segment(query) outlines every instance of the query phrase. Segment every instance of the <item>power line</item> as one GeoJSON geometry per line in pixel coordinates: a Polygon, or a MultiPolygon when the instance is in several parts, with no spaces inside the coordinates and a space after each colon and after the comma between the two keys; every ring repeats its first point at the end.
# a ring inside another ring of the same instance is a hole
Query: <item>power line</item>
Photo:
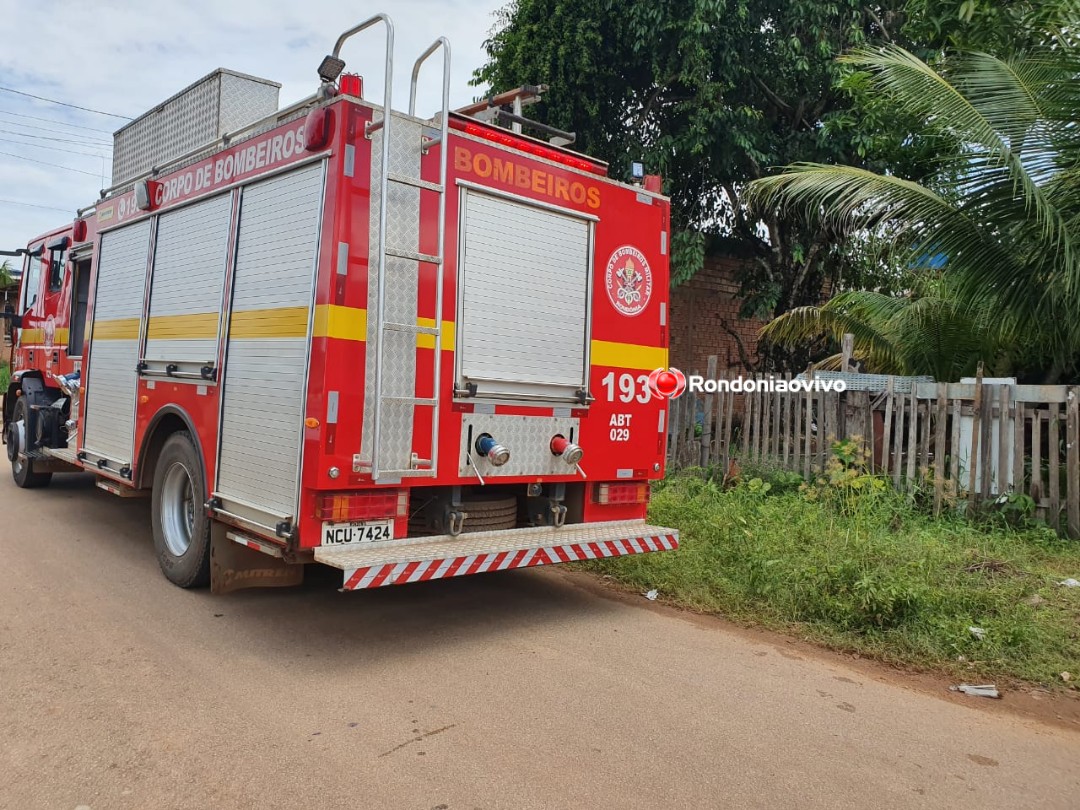
{"type": "Polygon", "coordinates": [[[0,137],[0,142],[4,142],[31,148],[43,149],[63,152],[67,154],[77,154],[108,159],[108,155],[98,152],[90,152],[77,150],[62,146],[58,147],[44,144],[29,144],[19,141],[7,138],[0,137]]]}
{"type": "Polygon", "coordinates": [[[39,96],[10,88],[0,86],[0,91],[8,92],[26,97],[75,109],[96,114],[117,118],[128,121],[133,120],[131,118],[117,114],[84,107],[57,100],[39,96]]]}
{"type": "Polygon", "coordinates": [[[56,168],[100,178],[100,173],[89,172],[82,170],[47,162],[24,157],[13,153],[0,152],[0,155],[55,168],[56,168]]]}
{"type": "Polygon", "coordinates": [[[55,125],[101,133],[112,134],[112,131],[99,128],[84,126],[53,119],[33,116],[4,110],[0,110],[0,115],[10,116],[49,123],[55,125]]]}
{"type": "Polygon", "coordinates": [[[52,206],[28,203],[14,200],[0,199],[0,204],[5,204],[50,210],[59,211],[69,213],[69,209],[65,209],[52,206]]]}
{"type": "MultiPolygon", "coordinates": [[[[7,127],[13,126],[20,127],[24,130],[31,130],[26,132],[19,130],[5,130],[11,134],[16,134],[34,138],[47,136],[37,134],[42,131],[42,128],[20,122],[0,121],[0,126],[7,127]]],[[[99,144],[111,147],[112,139],[107,139],[100,136],[69,132],[60,132],[53,133],[62,136],[80,139],[80,142],[99,144]]]]}
{"type": "MultiPolygon", "coordinates": [[[[0,134],[15,135],[21,137],[29,138],[37,140],[45,140],[64,143],[95,146],[94,142],[89,142],[85,140],[77,140],[58,138],[47,136],[34,135],[10,130],[0,129],[0,134]]],[[[106,151],[111,151],[111,149],[102,144],[102,149],[106,151]]]]}

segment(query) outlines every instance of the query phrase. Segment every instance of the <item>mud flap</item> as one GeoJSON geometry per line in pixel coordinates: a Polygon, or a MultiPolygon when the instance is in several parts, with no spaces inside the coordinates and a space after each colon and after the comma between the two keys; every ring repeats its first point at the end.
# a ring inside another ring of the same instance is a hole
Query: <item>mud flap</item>
{"type": "Polygon", "coordinates": [[[304,564],[287,564],[284,560],[251,549],[227,538],[227,526],[214,522],[211,529],[211,593],[224,594],[243,589],[251,588],[295,586],[302,583],[304,564]]]}

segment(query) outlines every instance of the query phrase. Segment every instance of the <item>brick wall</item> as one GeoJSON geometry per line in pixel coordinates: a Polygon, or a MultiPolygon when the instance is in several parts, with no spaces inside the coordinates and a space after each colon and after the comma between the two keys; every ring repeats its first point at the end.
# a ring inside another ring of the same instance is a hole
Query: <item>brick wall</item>
{"type": "Polygon", "coordinates": [[[747,320],[739,317],[740,302],[737,297],[738,285],[734,279],[740,260],[726,257],[706,258],[704,268],[690,281],[672,290],[670,319],[671,329],[671,365],[687,373],[698,371],[705,374],[708,356],[715,354],[718,358],[718,370],[743,367],[736,339],[731,335],[732,330],[738,335],[751,362],[755,360],[758,333],[764,322],[756,320],[747,320]]]}

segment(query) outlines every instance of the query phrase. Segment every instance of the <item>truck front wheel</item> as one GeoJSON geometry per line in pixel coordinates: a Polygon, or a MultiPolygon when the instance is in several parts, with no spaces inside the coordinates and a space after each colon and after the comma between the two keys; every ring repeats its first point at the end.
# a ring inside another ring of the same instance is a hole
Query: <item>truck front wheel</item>
{"type": "Polygon", "coordinates": [[[155,467],[152,494],[152,523],[154,544],[161,570],[170,581],[183,588],[207,586],[210,579],[210,521],[205,511],[206,494],[203,467],[190,435],[186,432],[176,432],[166,440],[155,467]]]}
{"type": "Polygon", "coordinates": [[[25,450],[27,437],[33,435],[27,418],[28,412],[25,400],[21,398],[15,402],[11,420],[8,424],[7,453],[12,466],[13,479],[19,488],[39,488],[49,485],[53,473],[34,472],[33,462],[20,456],[25,450]]]}

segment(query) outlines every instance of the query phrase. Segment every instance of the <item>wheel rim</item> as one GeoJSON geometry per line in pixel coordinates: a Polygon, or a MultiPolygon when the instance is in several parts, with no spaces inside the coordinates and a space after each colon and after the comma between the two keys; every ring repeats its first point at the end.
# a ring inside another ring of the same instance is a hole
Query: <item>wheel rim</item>
{"type": "Polygon", "coordinates": [[[177,461],[172,464],[166,472],[163,482],[160,505],[161,523],[165,541],[169,552],[178,558],[186,553],[191,545],[195,522],[195,502],[194,487],[191,474],[183,463],[177,461]]]}

